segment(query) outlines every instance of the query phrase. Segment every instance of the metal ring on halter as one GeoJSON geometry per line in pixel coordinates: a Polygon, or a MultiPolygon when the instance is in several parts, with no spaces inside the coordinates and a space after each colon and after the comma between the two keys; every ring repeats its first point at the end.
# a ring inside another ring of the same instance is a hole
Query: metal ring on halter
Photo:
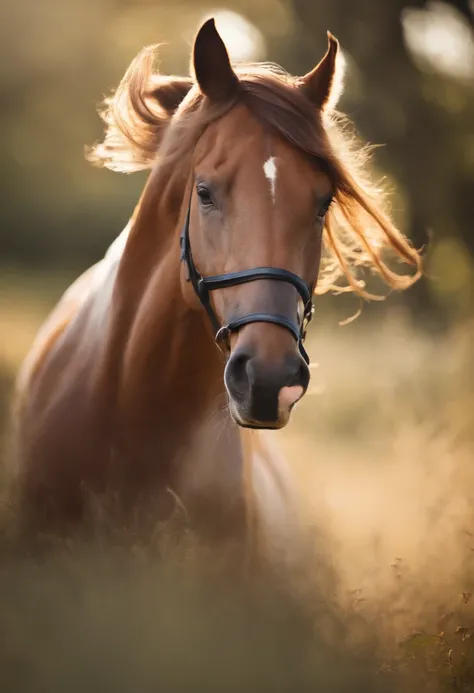
{"type": "Polygon", "coordinates": [[[228,344],[228,340],[230,335],[230,331],[227,325],[223,325],[225,326],[220,327],[215,336],[215,340],[217,343],[222,342],[226,343],[226,345],[228,344]]]}

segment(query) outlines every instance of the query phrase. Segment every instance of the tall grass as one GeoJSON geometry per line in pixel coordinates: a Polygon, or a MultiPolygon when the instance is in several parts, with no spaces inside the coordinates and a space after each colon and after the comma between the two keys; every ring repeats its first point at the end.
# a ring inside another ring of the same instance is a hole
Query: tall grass
{"type": "MultiPolygon", "coordinates": [[[[472,357],[474,325],[465,323],[437,337],[418,330],[403,315],[388,308],[386,316],[374,322],[362,318],[341,329],[329,315],[311,333],[310,353],[319,366],[313,370],[312,389],[295,413],[291,426],[276,435],[292,464],[301,487],[303,515],[315,538],[302,572],[269,582],[263,575],[250,580],[235,572],[232,553],[216,556],[187,529],[169,522],[146,541],[99,527],[94,535],[69,542],[44,538],[33,546],[18,539],[15,519],[7,503],[2,506],[0,531],[0,690],[15,693],[70,691],[246,691],[400,693],[474,691],[474,528],[472,524],[474,492],[474,371],[472,357]]],[[[4,335],[0,414],[5,417],[13,374],[48,306],[48,299],[32,301],[26,292],[16,292],[16,300],[0,301],[0,322],[4,335]]]]}

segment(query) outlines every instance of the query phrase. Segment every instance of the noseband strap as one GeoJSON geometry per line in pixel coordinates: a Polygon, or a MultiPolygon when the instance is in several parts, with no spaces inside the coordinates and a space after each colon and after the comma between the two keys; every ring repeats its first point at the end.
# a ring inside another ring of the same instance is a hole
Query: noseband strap
{"type": "Polygon", "coordinates": [[[278,325],[288,330],[293,336],[298,344],[300,352],[306,362],[309,363],[309,358],[303,344],[306,334],[306,330],[313,314],[312,294],[314,289],[308,286],[299,276],[287,270],[273,267],[259,267],[215,276],[203,277],[196,268],[191,252],[189,231],[191,204],[191,198],[180,239],[181,251],[181,260],[186,263],[188,274],[187,280],[190,281],[209,317],[215,333],[216,342],[224,341],[227,345],[231,333],[237,331],[243,326],[257,322],[264,322],[278,325]],[[294,286],[302,300],[304,308],[303,317],[300,325],[295,324],[285,316],[271,313],[257,312],[235,319],[222,327],[212,307],[209,292],[262,279],[268,279],[285,282],[294,286]]]}

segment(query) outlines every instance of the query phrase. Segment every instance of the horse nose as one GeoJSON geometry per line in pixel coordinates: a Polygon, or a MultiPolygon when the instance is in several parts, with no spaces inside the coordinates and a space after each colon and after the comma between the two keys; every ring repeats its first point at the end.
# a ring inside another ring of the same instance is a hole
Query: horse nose
{"type": "Polygon", "coordinates": [[[288,409],[289,409],[301,398],[304,393],[304,388],[300,385],[294,385],[290,386],[285,386],[279,391],[278,400],[279,411],[283,412],[288,409]]]}
{"type": "Polygon", "coordinates": [[[277,424],[283,419],[287,419],[290,412],[295,403],[302,397],[309,384],[309,368],[299,353],[292,353],[283,358],[280,363],[270,363],[251,350],[239,347],[231,356],[226,367],[225,381],[234,409],[242,423],[261,424],[277,424]]]}

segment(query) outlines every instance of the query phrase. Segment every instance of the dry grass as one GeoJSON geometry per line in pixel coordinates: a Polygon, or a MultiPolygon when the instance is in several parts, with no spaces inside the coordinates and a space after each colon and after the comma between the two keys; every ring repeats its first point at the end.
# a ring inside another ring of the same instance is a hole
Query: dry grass
{"type": "MultiPolygon", "coordinates": [[[[474,691],[473,535],[472,516],[474,489],[474,373],[472,354],[474,326],[466,324],[436,337],[417,331],[387,307],[386,316],[373,324],[365,317],[342,329],[329,317],[313,336],[310,352],[320,365],[313,375],[313,394],[306,397],[288,430],[278,435],[300,479],[305,517],[314,528],[314,550],[308,557],[308,570],[293,583],[238,580],[227,557],[216,558],[190,534],[170,526],[158,528],[151,542],[99,531],[94,538],[29,547],[15,539],[15,520],[4,507],[0,548],[0,690],[14,693],[74,691],[247,691],[399,693],[474,691]]],[[[0,325],[13,339],[4,341],[4,403],[14,369],[43,314],[46,302],[29,303],[26,292],[23,302],[0,301],[0,325]]]]}

